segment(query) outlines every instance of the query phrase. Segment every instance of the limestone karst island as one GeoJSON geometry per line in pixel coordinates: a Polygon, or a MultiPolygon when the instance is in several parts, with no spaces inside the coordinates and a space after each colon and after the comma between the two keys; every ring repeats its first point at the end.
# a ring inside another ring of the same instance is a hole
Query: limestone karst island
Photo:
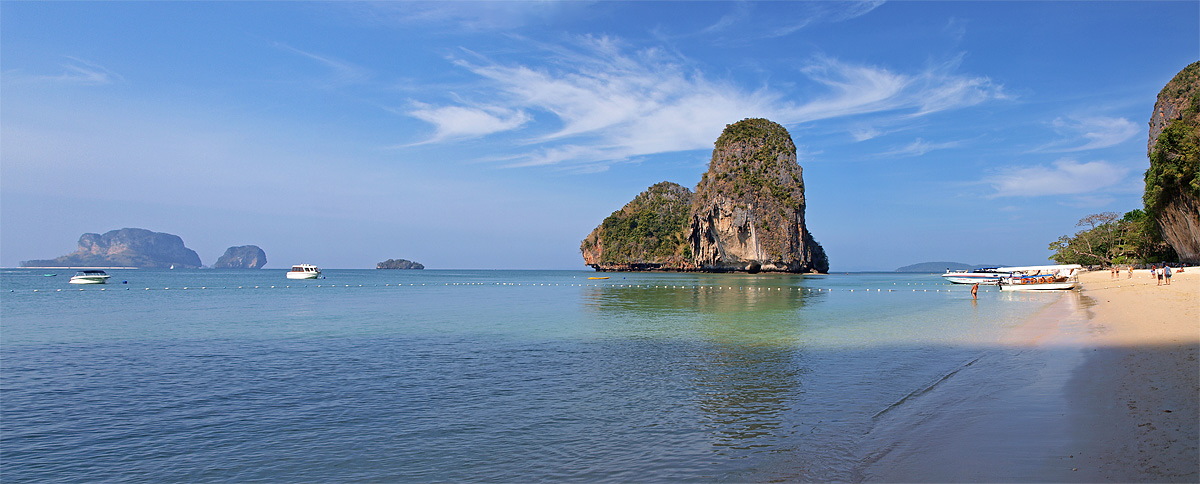
{"type": "Polygon", "coordinates": [[[660,271],[824,273],[828,271],[828,261],[823,249],[814,239],[806,227],[804,185],[794,143],[784,127],[769,120],[752,118],[728,125],[716,141],[709,166],[694,192],[675,183],[663,182],[651,187],[605,219],[582,241],[581,250],[585,263],[599,271],[660,271]]]}
{"type": "MultiPolygon", "coordinates": [[[[197,253],[186,246],[182,238],[177,235],[138,228],[125,228],[101,233],[85,233],[79,239],[76,251],[53,259],[21,261],[21,267],[79,267],[169,268],[190,269],[204,267],[197,253]]],[[[265,252],[256,245],[232,246],[212,265],[213,269],[259,269],[267,263],[265,252]]]]}

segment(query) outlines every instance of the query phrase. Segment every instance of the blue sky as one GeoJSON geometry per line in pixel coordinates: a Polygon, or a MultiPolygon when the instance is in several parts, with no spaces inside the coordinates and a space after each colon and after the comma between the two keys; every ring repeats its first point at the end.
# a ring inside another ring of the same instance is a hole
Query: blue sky
{"type": "Polygon", "coordinates": [[[433,268],[583,269],[578,243],[599,221],[654,183],[667,179],[694,188],[723,126],[748,117],[764,117],[787,126],[798,148],[807,192],[809,228],[829,254],[833,271],[888,270],[925,260],[1036,265],[1046,261],[1048,244],[1089,213],[1139,209],[1149,120],[1157,93],[1176,72],[1200,58],[1200,2],[576,2],[136,2],[2,2],[0,13],[0,266],[71,253],[80,234],[134,226],[178,235],[210,265],[231,245],[259,244],[274,268],[304,262],[331,268],[368,268],[387,258],[410,258],[433,268]]]}

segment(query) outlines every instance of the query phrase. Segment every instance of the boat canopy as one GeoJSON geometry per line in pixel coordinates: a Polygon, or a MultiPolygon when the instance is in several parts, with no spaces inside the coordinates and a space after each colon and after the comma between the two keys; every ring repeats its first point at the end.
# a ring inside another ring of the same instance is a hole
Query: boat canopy
{"type": "Polygon", "coordinates": [[[1082,269],[1082,266],[1077,264],[1070,264],[1066,265],[1054,265],[1034,266],[1004,267],[996,268],[996,270],[1006,272],[1042,272],[1065,271],[1082,269]]]}

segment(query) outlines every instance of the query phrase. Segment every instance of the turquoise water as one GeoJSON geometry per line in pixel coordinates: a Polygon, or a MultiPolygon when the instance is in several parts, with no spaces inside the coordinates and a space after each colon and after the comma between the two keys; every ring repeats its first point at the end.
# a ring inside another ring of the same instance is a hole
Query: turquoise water
{"type": "Polygon", "coordinates": [[[1059,295],[982,292],[975,302],[965,286],[948,286],[935,276],[906,274],[780,275],[595,273],[579,271],[414,271],[326,270],[324,280],[289,281],[281,270],[217,271],[114,270],[107,286],[67,285],[71,271],[7,270],[0,276],[0,474],[6,482],[127,480],[210,481],[739,481],[851,479],[862,458],[859,446],[881,412],[996,348],[994,340],[1059,295]]]}

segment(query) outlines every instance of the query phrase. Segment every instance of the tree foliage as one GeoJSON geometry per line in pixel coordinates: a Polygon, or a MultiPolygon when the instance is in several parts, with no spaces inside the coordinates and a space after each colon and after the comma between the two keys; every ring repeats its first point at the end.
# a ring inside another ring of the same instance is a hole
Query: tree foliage
{"type": "Polygon", "coordinates": [[[1151,217],[1141,210],[1134,210],[1121,216],[1113,211],[1086,216],[1077,223],[1076,227],[1087,227],[1072,236],[1063,235],[1049,245],[1049,249],[1055,252],[1050,258],[1060,264],[1103,265],[1158,262],[1175,259],[1175,254],[1167,244],[1163,242],[1157,226],[1151,217]]]}
{"type": "Polygon", "coordinates": [[[1178,197],[1186,195],[1200,200],[1200,125],[1196,121],[1200,106],[1200,94],[1193,96],[1190,105],[1185,111],[1182,118],[1170,122],[1159,135],[1153,149],[1150,153],[1150,167],[1145,174],[1145,184],[1146,188],[1143,198],[1146,209],[1155,219],[1166,204],[1178,197]]]}
{"type": "MultiPolygon", "coordinates": [[[[653,186],[621,210],[615,212],[604,220],[599,228],[600,234],[599,239],[604,243],[604,251],[599,262],[605,264],[625,264],[680,260],[688,260],[690,256],[686,231],[690,222],[690,191],[673,183],[663,182],[653,186]]],[[[585,241],[583,249],[587,250],[589,241],[585,241]]]]}

